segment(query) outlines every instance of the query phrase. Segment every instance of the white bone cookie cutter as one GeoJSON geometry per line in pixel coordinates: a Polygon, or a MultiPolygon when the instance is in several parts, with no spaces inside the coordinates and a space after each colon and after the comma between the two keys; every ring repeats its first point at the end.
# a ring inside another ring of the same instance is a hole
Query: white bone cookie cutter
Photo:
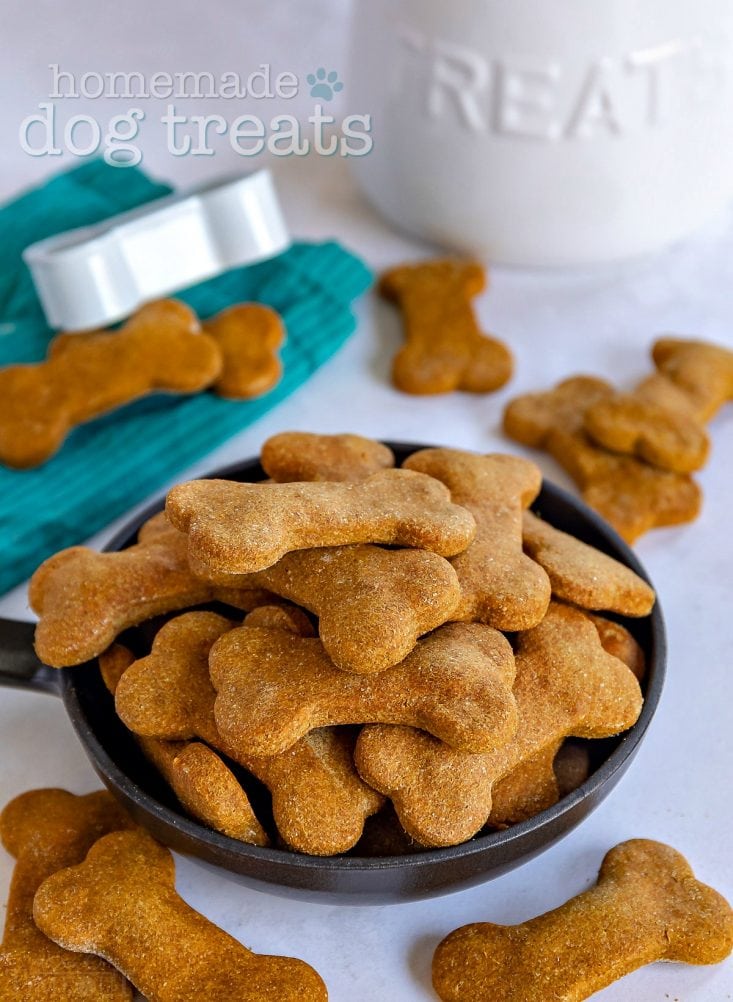
{"type": "Polygon", "coordinates": [[[199,189],[189,194],[168,196],[109,219],[98,225],[72,230],[31,245],[23,253],[50,327],[78,331],[110,325],[132,314],[142,303],[167,295],[236,267],[268,258],[288,248],[290,241],[269,171],[262,170],[246,176],[199,189]]]}

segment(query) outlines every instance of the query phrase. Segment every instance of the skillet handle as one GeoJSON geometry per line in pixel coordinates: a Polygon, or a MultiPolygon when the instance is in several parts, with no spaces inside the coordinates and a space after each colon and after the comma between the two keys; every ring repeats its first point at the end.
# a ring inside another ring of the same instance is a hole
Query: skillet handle
{"type": "Polygon", "coordinates": [[[33,636],[35,627],[33,623],[13,621],[0,618],[0,685],[60,695],[60,672],[42,664],[36,656],[33,645],[33,636]]]}

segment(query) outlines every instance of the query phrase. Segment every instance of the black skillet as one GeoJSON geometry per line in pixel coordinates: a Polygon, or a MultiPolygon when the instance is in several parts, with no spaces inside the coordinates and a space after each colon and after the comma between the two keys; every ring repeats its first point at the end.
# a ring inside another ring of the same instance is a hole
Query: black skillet
{"type": "MultiPolygon", "coordinates": [[[[344,903],[385,902],[442,894],[494,878],[540,853],[574,828],[602,802],[629,767],[657,707],[665,673],[666,645],[662,614],[658,604],[649,618],[623,621],[644,648],[648,665],[644,707],[636,725],[621,738],[589,743],[595,768],[585,784],[551,808],[507,830],[482,834],[459,846],[394,857],[365,858],[352,855],[324,859],[278,849],[250,846],[207,829],[186,815],[114,713],[113,703],[94,664],[56,671],[40,664],[32,651],[33,624],[0,620],[0,683],[59,695],[89,759],[103,782],[145,828],[167,846],[242,876],[248,881],[264,882],[275,893],[304,892],[323,901],[325,895],[344,903]]],[[[546,482],[533,508],[552,524],[605,551],[648,578],[632,551],[596,513],[559,487],[546,482]]],[[[163,506],[159,500],[129,521],[106,546],[107,551],[119,550],[133,543],[140,525],[163,506]]],[[[259,481],[265,475],[257,460],[248,460],[212,473],[212,477],[241,481],[259,481]]],[[[390,443],[399,461],[423,446],[390,443]]],[[[143,640],[144,627],[124,637],[133,647],[143,640]]],[[[261,789],[253,789],[249,793],[268,808],[261,789]]]]}

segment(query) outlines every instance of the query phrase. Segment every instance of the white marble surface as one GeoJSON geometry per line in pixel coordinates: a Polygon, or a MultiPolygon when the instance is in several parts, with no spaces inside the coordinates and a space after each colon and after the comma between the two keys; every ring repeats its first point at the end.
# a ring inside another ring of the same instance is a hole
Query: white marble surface
{"type": "MultiPolygon", "coordinates": [[[[706,497],[703,516],[690,526],[651,533],[636,545],[654,580],[667,618],[670,648],[668,682],[657,717],[629,773],[601,808],[570,836],[536,860],[484,886],[430,901],[376,908],[288,900],[240,884],[184,858],[179,860],[177,886],[191,904],[257,951],[298,955],[315,965],[327,981],[332,1001],[430,1000],[430,957],[439,938],[458,925],[479,919],[516,923],[554,906],[591,884],[605,850],[623,839],[640,836],[667,841],[689,856],[698,876],[733,897],[731,837],[731,671],[733,567],[730,538],[731,451],[733,444],[733,407],[712,425],[714,448],[711,462],[700,478],[706,497]]],[[[491,290],[477,303],[484,325],[507,339],[517,355],[517,373],[509,387],[490,397],[407,398],[390,388],[389,361],[400,340],[397,319],[370,295],[358,305],[359,330],[341,353],[286,403],[191,469],[181,471],[181,479],[256,452],[266,436],[283,429],[350,430],[383,437],[450,444],[483,450],[518,449],[500,435],[500,414],[510,396],[579,371],[611,375],[627,386],[648,370],[647,345],[659,330],[695,334],[733,345],[733,306],[730,300],[733,216],[718,220],[692,240],[652,260],[578,273],[494,272],[491,290]]],[[[285,66],[290,51],[298,73],[327,62],[340,68],[344,5],[332,0],[303,5],[212,3],[203,22],[199,4],[133,0],[115,11],[116,29],[103,5],[88,8],[83,21],[71,19],[48,0],[33,5],[7,0],[11,39],[5,33],[0,128],[6,136],[30,102],[43,98],[46,62],[61,61],[70,66],[206,68],[277,59],[285,66]],[[175,26],[162,41],[166,23],[175,26]]],[[[375,269],[428,250],[390,231],[357,196],[341,161],[310,157],[276,164],[277,178],[294,233],[303,237],[336,236],[361,253],[375,269]]],[[[30,787],[58,785],[80,793],[99,785],[58,702],[49,696],[0,692],[3,763],[0,769],[0,803],[30,787]]],[[[598,996],[609,1002],[718,1002],[733,997],[733,963],[712,968],[655,965],[628,977],[598,996]]],[[[145,155],[148,168],[179,183],[233,169],[227,158],[173,161],[153,143],[145,155]]],[[[0,196],[6,196],[51,167],[27,160],[10,137],[0,148],[0,196]]],[[[0,601],[0,614],[29,617],[22,588],[0,601]]],[[[4,898],[13,863],[0,852],[0,898],[4,898]]],[[[540,460],[548,476],[567,482],[551,461],[540,460]]]]}

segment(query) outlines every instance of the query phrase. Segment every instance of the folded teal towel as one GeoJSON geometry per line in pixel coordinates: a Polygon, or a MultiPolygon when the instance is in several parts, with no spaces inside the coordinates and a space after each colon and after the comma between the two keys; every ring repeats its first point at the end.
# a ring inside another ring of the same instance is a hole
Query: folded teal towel
{"type": "MultiPolygon", "coordinates": [[[[265,396],[252,401],[227,401],[208,393],[190,397],[154,395],[74,430],[59,453],[41,468],[19,472],[0,467],[0,594],[28,576],[52,552],[88,537],[208,452],[264,414],[298,387],[339,348],[356,326],[349,304],[371,283],[371,274],[363,263],[335,242],[296,244],[275,259],[235,270],[177,294],[204,318],[238,301],[260,301],[281,313],[288,333],[282,356],[285,374],[278,386],[265,396]]],[[[95,160],[56,178],[0,209],[0,365],[42,360],[51,335],[20,252],[30,243],[77,226],[89,225],[170,192],[134,168],[115,168],[95,160]]]]}

